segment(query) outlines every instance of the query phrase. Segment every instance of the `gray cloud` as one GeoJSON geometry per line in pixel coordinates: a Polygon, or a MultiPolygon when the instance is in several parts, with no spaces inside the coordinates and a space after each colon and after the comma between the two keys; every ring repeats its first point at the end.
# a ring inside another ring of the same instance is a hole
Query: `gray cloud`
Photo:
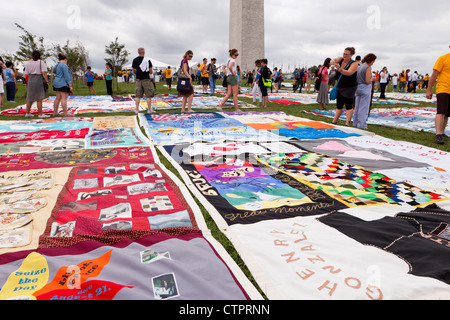
{"type": "MultiPolygon", "coordinates": [[[[450,2],[438,0],[357,1],[343,0],[302,1],[294,0],[265,0],[265,32],[266,56],[269,60],[269,65],[282,66],[284,70],[296,66],[316,65],[322,63],[325,58],[340,56],[345,47],[354,46],[360,56],[372,52],[378,56],[375,68],[386,66],[395,73],[405,68],[417,69],[421,73],[430,72],[437,57],[448,52],[450,23],[448,18],[450,11],[450,2]],[[370,28],[368,24],[374,16],[367,8],[376,8],[379,12],[379,28],[370,28]]],[[[226,60],[228,48],[229,1],[217,0],[193,0],[189,1],[173,0],[158,1],[138,0],[131,1],[117,0],[78,0],[43,1],[23,0],[2,8],[2,17],[0,25],[1,52],[13,52],[17,50],[21,31],[13,25],[16,21],[32,33],[44,37],[46,44],[81,41],[89,52],[92,66],[101,71],[104,66],[104,48],[117,36],[131,53],[130,63],[139,46],[145,46],[150,57],[176,66],[187,49],[194,50],[194,60],[199,61],[204,57],[216,57],[220,62],[226,60]],[[79,26],[71,29],[67,24],[74,15],[67,11],[72,5],[80,9],[79,26]]]]}

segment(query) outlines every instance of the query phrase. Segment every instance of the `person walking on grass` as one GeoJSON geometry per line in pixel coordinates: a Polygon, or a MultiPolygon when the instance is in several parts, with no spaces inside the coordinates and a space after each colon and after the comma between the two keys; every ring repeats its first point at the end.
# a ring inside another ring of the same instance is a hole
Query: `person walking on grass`
{"type": "Polygon", "coordinates": [[[210,63],[208,66],[209,83],[210,91],[211,96],[215,95],[216,81],[218,77],[216,63],[216,58],[212,58],[210,63]]]}
{"type": "Polygon", "coordinates": [[[240,111],[238,107],[238,101],[239,87],[237,71],[237,67],[236,60],[239,55],[238,49],[230,49],[229,52],[229,58],[227,61],[225,72],[227,77],[227,92],[224,98],[219,105],[218,109],[221,110],[223,106],[228,100],[232,95],[233,98],[234,106],[236,111],[240,111]]]}
{"type": "Polygon", "coordinates": [[[42,113],[42,101],[46,96],[48,85],[47,67],[44,61],[41,60],[41,53],[36,50],[32,52],[32,59],[25,63],[25,68],[24,75],[28,77],[27,87],[26,106],[26,113],[25,117],[34,117],[30,112],[33,102],[37,102],[38,114],[38,118],[44,118],[49,117],[42,113]]]}
{"type": "Polygon", "coordinates": [[[190,50],[188,50],[183,57],[183,58],[180,64],[181,72],[189,83],[189,89],[185,91],[178,91],[178,96],[183,98],[182,99],[182,103],[181,112],[185,112],[186,103],[188,108],[187,112],[192,112],[192,104],[194,96],[194,89],[192,83],[192,77],[190,76],[189,69],[189,61],[192,60],[193,56],[193,52],[190,50]]]}
{"type": "Polygon", "coordinates": [[[153,66],[151,60],[145,56],[145,49],[141,47],[138,50],[138,57],[135,58],[132,63],[133,72],[136,76],[135,93],[136,94],[135,99],[136,113],[139,113],[140,100],[144,97],[144,93],[146,97],[147,109],[148,113],[152,112],[151,105],[151,100],[154,95],[154,91],[152,83],[150,77],[153,72],[153,66]]]}
{"type": "Polygon", "coordinates": [[[94,95],[96,95],[96,91],[94,87],[94,79],[95,75],[92,71],[91,67],[89,65],[87,68],[87,72],[85,73],[86,81],[87,86],[89,90],[89,94],[91,94],[91,90],[93,91],[94,95]]]}
{"type": "Polygon", "coordinates": [[[448,118],[450,115],[450,53],[448,53],[438,58],[433,68],[433,72],[430,78],[426,95],[427,99],[432,99],[433,95],[432,89],[437,81],[436,89],[437,107],[437,112],[435,118],[436,135],[433,141],[437,144],[443,145],[446,139],[445,130],[448,122],[448,118]]]}
{"type": "Polygon", "coordinates": [[[172,83],[172,71],[170,66],[168,66],[167,69],[164,70],[163,73],[165,77],[166,84],[168,88],[169,91],[171,91],[172,83]]]}
{"type": "Polygon", "coordinates": [[[61,104],[64,116],[68,117],[67,102],[69,94],[73,91],[72,84],[72,77],[71,72],[67,64],[68,59],[66,55],[62,54],[58,54],[58,58],[59,62],[55,65],[54,69],[55,77],[53,84],[53,88],[56,93],[56,97],[54,103],[54,107],[53,116],[57,116],[58,114],[59,105],[61,104]]]}

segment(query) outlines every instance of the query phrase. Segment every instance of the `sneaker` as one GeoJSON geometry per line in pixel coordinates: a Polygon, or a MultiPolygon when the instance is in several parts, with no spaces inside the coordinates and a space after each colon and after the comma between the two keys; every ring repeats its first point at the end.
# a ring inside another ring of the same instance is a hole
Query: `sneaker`
{"type": "Polygon", "coordinates": [[[442,134],[436,134],[435,139],[434,137],[434,142],[437,144],[443,145],[444,143],[444,135],[442,134]]]}
{"type": "Polygon", "coordinates": [[[49,118],[49,116],[45,114],[41,114],[43,115],[39,115],[38,118],[42,119],[45,118],[49,118]]]}
{"type": "Polygon", "coordinates": [[[32,118],[35,116],[31,114],[26,114],[25,117],[28,118],[32,118]]]}

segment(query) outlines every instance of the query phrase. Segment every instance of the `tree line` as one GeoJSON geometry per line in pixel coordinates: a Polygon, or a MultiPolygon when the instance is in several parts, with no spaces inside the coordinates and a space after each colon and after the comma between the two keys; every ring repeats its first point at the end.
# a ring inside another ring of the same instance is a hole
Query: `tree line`
{"type": "MultiPolygon", "coordinates": [[[[67,64],[72,73],[72,77],[82,77],[86,71],[88,65],[90,65],[89,52],[80,40],[72,44],[69,40],[64,44],[53,44],[49,47],[44,45],[44,37],[39,37],[33,34],[17,23],[15,23],[16,27],[22,30],[23,34],[19,36],[19,46],[17,51],[13,53],[2,54],[5,61],[10,61],[16,66],[21,63],[23,64],[30,59],[34,50],[40,51],[41,55],[41,59],[45,61],[48,66],[50,65],[47,60],[51,58],[55,64],[58,60],[58,54],[62,53],[67,56],[68,60],[67,64]]],[[[124,44],[119,43],[118,36],[110,44],[105,46],[105,63],[110,63],[113,67],[113,74],[116,75],[128,61],[129,53],[125,48],[124,44]]],[[[52,74],[52,67],[49,67],[48,73],[52,74]]]]}

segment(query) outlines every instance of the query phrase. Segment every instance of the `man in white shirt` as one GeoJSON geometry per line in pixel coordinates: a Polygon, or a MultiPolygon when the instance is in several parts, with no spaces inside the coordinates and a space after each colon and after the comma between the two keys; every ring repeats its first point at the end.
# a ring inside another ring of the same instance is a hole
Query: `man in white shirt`
{"type": "Polygon", "coordinates": [[[407,92],[411,92],[412,88],[412,74],[410,70],[411,69],[407,69],[406,71],[407,85],[407,92]]]}
{"type": "Polygon", "coordinates": [[[388,82],[389,75],[387,69],[387,67],[383,67],[382,71],[381,71],[379,76],[381,77],[379,79],[381,92],[380,96],[380,99],[386,99],[385,94],[386,89],[388,82]]]}
{"type": "Polygon", "coordinates": [[[414,71],[414,73],[412,73],[411,77],[413,78],[411,79],[412,85],[412,90],[415,94],[416,93],[416,89],[417,85],[418,75],[417,71],[414,71]]]}

